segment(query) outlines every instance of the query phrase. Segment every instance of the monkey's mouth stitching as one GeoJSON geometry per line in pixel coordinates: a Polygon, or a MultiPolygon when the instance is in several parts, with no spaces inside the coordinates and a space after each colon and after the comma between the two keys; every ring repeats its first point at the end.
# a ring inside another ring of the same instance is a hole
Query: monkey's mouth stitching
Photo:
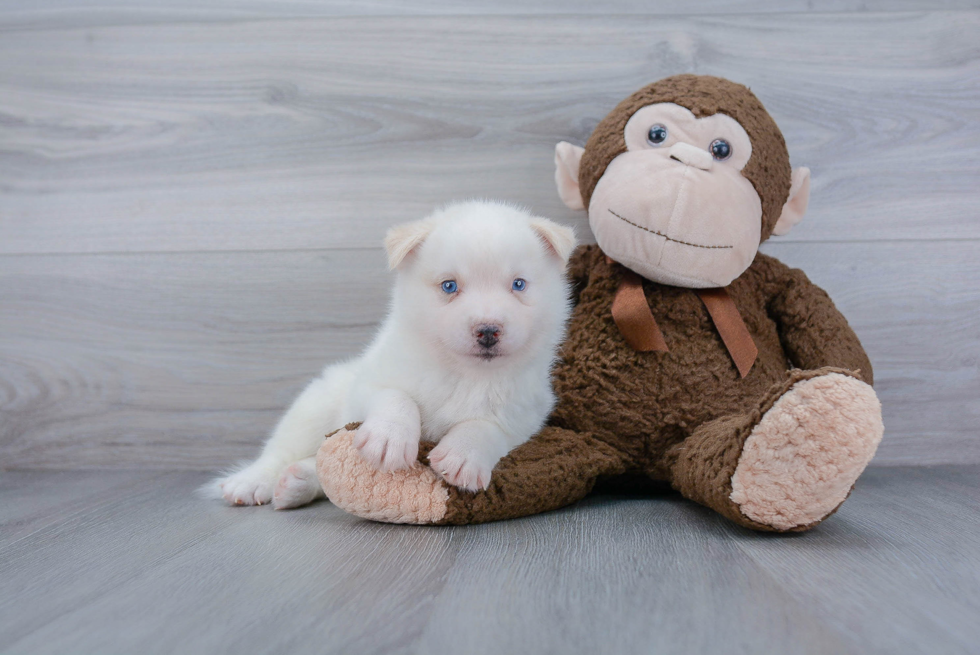
{"type": "Polygon", "coordinates": [[[693,247],[708,249],[731,249],[734,247],[730,245],[704,245],[691,243],[672,238],[667,235],[640,225],[633,222],[610,209],[608,209],[609,213],[629,224],[640,229],[664,238],[669,241],[693,247]]]}

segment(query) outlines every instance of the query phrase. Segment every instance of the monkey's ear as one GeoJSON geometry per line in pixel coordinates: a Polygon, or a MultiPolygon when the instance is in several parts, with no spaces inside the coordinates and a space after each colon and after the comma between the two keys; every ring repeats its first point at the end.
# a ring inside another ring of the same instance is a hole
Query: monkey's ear
{"type": "Polygon", "coordinates": [[[389,269],[394,270],[398,268],[409,254],[421,245],[431,232],[434,226],[433,222],[427,218],[413,222],[394,226],[387,231],[384,243],[388,258],[389,269]]]}
{"type": "Polygon", "coordinates": [[[555,162],[556,166],[555,179],[559,195],[567,207],[574,210],[585,209],[582,199],[578,180],[580,162],[585,149],[566,142],[560,142],[556,145],[555,154],[555,162]]]}
{"type": "Polygon", "coordinates": [[[781,236],[787,234],[791,228],[801,221],[808,207],[810,187],[810,170],[804,166],[793,170],[791,181],[791,186],[788,199],[784,205],[780,216],[772,232],[775,236],[781,236]]]}
{"type": "Polygon", "coordinates": [[[534,218],[530,224],[532,228],[544,242],[549,251],[558,257],[566,265],[576,246],[576,238],[573,229],[544,218],[534,218]]]}

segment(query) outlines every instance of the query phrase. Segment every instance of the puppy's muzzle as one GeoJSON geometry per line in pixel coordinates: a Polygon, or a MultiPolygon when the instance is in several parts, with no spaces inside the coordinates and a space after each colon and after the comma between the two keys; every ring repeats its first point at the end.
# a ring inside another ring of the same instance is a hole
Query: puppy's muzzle
{"type": "Polygon", "coordinates": [[[476,340],[480,347],[488,350],[496,346],[499,341],[502,329],[499,325],[491,324],[483,324],[476,327],[473,333],[476,340]]]}

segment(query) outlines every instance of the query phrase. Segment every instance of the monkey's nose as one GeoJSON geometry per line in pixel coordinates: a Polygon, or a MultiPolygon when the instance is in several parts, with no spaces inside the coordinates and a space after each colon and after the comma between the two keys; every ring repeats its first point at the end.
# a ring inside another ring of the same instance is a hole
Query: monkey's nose
{"type": "Polygon", "coordinates": [[[713,159],[711,155],[708,151],[684,142],[678,142],[671,147],[668,152],[671,158],[687,165],[706,171],[711,169],[713,164],[713,159]]]}
{"type": "Polygon", "coordinates": [[[474,329],[474,335],[478,343],[481,347],[489,349],[498,343],[500,337],[501,329],[500,325],[488,324],[483,324],[474,329]]]}

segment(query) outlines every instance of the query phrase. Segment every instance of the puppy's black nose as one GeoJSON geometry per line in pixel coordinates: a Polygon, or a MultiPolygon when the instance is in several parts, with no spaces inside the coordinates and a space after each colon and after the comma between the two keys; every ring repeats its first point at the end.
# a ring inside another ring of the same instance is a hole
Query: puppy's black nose
{"type": "Polygon", "coordinates": [[[489,349],[498,343],[501,330],[500,326],[491,324],[485,324],[479,326],[473,331],[478,343],[481,347],[489,349]]]}

